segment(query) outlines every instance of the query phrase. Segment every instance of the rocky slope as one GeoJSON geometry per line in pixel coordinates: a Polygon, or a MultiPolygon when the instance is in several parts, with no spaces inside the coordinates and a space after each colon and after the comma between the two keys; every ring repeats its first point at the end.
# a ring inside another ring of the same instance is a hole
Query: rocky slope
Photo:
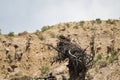
{"type": "MultiPolygon", "coordinates": [[[[62,23],[51,26],[47,26],[43,27],[41,31],[37,30],[36,32],[32,33],[20,33],[22,34],[12,36],[8,35],[0,35],[0,80],[8,79],[9,80],[16,77],[16,78],[24,76],[36,77],[41,76],[41,78],[45,74],[49,72],[53,72],[53,74],[57,76],[58,80],[61,80],[61,75],[65,75],[68,79],[68,74],[66,64],[67,66],[67,60],[66,62],[58,63],[54,64],[51,66],[50,62],[55,55],[56,55],[56,51],[45,45],[43,44],[51,44],[55,46],[58,41],[56,36],[61,34],[65,36],[70,38],[72,42],[79,45],[83,48],[85,48],[89,45],[91,34],[92,36],[94,31],[95,33],[95,45],[96,53],[95,62],[92,69],[90,69],[87,75],[87,76],[93,80],[120,80],[120,51],[120,20],[105,20],[101,21],[100,19],[95,19],[97,20],[88,21],[72,22],[66,23],[62,23]],[[111,49],[114,49],[114,52],[111,52],[111,49]]],[[[88,47],[87,52],[88,54],[90,51],[88,47]]]]}

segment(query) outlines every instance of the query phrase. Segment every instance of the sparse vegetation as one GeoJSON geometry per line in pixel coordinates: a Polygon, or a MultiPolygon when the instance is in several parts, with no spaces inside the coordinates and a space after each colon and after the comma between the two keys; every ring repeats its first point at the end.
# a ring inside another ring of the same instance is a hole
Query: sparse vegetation
{"type": "Polygon", "coordinates": [[[35,34],[38,35],[42,32],[40,30],[36,30],[35,34]]]}
{"type": "Polygon", "coordinates": [[[83,26],[80,27],[85,31],[88,29],[87,27],[83,26]]]}
{"type": "Polygon", "coordinates": [[[84,26],[85,21],[84,23],[84,21],[80,21],[80,26],[84,26]]]}
{"type": "Polygon", "coordinates": [[[18,37],[19,36],[25,35],[29,32],[25,31],[21,33],[18,33],[18,37]]]}
{"type": "Polygon", "coordinates": [[[97,18],[96,21],[98,24],[102,24],[100,23],[102,22],[100,18],[97,18]]]}
{"type": "Polygon", "coordinates": [[[49,67],[47,66],[43,66],[39,69],[41,70],[41,74],[45,74],[49,71],[49,67]]]}
{"type": "Polygon", "coordinates": [[[7,36],[12,37],[14,36],[14,32],[9,32],[7,36]]]}
{"type": "MultiPolygon", "coordinates": [[[[120,57],[120,53],[119,40],[120,34],[119,30],[120,20],[119,21],[115,21],[115,24],[112,23],[113,20],[104,20],[103,19],[102,24],[98,24],[96,20],[91,21],[81,22],[81,27],[79,22],[61,23],[53,28],[49,28],[43,29],[43,31],[39,30],[35,30],[37,31],[33,33],[28,33],[25,31],[21,33],[17,34],[20,36],[14,35],[16,36],[10,37],[12,33],[5,35],[0,35],[0,78],[7,76],[6,79],[10,80],[9,78],[19,79],[16,77],[21,77],[25,75],[29,76],[37,80],[37,78],[43,78],[49,75],[49,73],[58,78],[60,75],[60,78],[61,78],[62,75],[65,76],[66,80],[68,80],[69,77],[71,79],[69,80],[80,80],[84,77],[87,80],[96,80],[109,79],[105,77],[111,74],[112,76],[111,72],[118,72],[119,75],[120,67],[119,69],[120,62],[119,64],[120,57]],[[23,52],[24,54],[20,63],[20,66],[21,67],[17,67],[14,71],[11,65],[15,65],[19,66],[19,65],[16,64],[17,60],[15,60],[14,56],[15,52],[17,53],[17,50],[13,48],[17,45],[18,45],[20,49],[20,51],[18,49],[18,53],[19,52],[23,52]],[[7,54],[10,55],[10,58],[13,62],[9,63],[7,57],[6,59],[6,55],[7,50],[10,50],[10,54],[8,52],[7,54]],[[93,41],[89,38],[93,35],[93,31],[95,34],[95,42],[91,42],[93,41]],[[25,51],[27,48],[27,44],[30,44],[30,51],[26,52],[25,51]],[[12,73],[16,73],[17,70],[20,70],[20,73],[14,74],[12,73]],[[54,64],[51,67],[50,62],[54,64]],[[93,56],[93,52],[94,53],[96,52],[95,56],[93,56]],[[90,44],[95,44],[91,46],[90,44]],[[55,62],[60,62],[60,64],[58,63],[55,62]],[[79,79],[77,78],[74,77],[79,77],[79,79]],[[81,74],[84,73],[83,75],[81,74]]],[[[20,78],[23,79],[28,79],[26,78],[20,78]]],[[[61,79],[57,79],[58,80],[63,80],[61,79]]],[[[112,80],[114,79],[108,78],[112,80]]],[[[113,74],[116,75],[116,73],[113,74]]],[[[116,77],[115,80],[117,80],[116,77]]]]}
{"type": "Polygon", "coordinates": [[[55,33],[51,32],[49,33],[51,37],[51,38],[55,38],[56,37],[55,33]]]}
{"type": "Polygon", "coordinates": [[[104,58],[104,56],[103,58],[101,54],[98,54],[93,64],[93,67],[97,68],[95,69],[99,68],[97,69],[101,68],[106,67],[108,63],[107,62],[104,58]]]}
{"type": "Polygon", "coordinates": [[[45,40],[44,36],[43,36],[42,32],[41,32],[38,30],[36,30],[35,34],[37,35],[40,40],[45,40]]]}
{"type": "Polygon", "coordinates": [[[98,54],[94,62],[94,67],[102,68],[108,66],[106,65],[112,63],[116,60],[118,60],[118,51],[111,51],[108,55],[107,53],[107,57],[102,57],[102,55],[100,54],[98,54]]]}
{"type": "Polygon", "coordinates": [[[111,51],[110,55],[108,55],[106,59],[107,59],[109,63],[112,63],[116,60],[118,60],[118,54],[119,52],[114,50],[112,51],[111,51]]]}
{"type": "Polygon", "coordinates": [[[50,29],[52,27],[50,26],[45,26],[41,28],[42,33],[43,32],[50,29]]]}
{"type": "Polygon", "coordinates": [[[38,36],[38,37],[40,40],[44,40],[45,39],[42,34],[41,32],[38,36]]]}
{"type": "Polygon", "coordinates": [[[115,24],[114,20],[108,19],[106,22],[106,23],[111,24],[115,24]]]}
{"type": "Polygon", "coordinates": [[[102,55],[100,54],[98,54],[96,58],[96,61],[98,61],[102,59],[102,55]]]}

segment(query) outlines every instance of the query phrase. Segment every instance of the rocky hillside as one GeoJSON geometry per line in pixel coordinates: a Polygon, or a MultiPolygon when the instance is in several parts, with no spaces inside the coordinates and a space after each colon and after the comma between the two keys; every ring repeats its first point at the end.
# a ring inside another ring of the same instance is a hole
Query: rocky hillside
{"type": "MultiPolygon", "coordinates": [[[[120,20],[105,20],[95,19],[97,20],[88,21],[72,22],[66,23],[62,23],[51,26],[45,26],[40,30],[36,30],[36,32],[32,33],[28,33],[24,32],[17,35],[10,34],[8,35],[0,35],[0,80],[15,80],[12,78],[19,78],[25,76],[29,76],[29,78],[40,77],[38,76],[43,77],[45,73],[53,72],[54,75],[57,76],[58,80],[63,80],[61,79],[62,75],[63,75],[68,78],[68,74],[66,64],[67,66],[67,61],[60,63],[61,64],[58,63],[51,65],[50,62],[55,55],[57,55],[55,50],[54,50],[44,44],[50,44],[54,46],[56,46],[56,45],[58,41],[57,36],[59,35],[63,35],[70,38],[73,43],[78,45],[84,48],[88,47],[90,42],[90,38],[95,32],[95,46],[96,56],[95,58],[93,67],[91,68],[87,74],[87,78],[91,79],[92,80],[120,80],[120,20]]],[[[86,52],[89,53],[90,49],[88,48],[86,52]]]]}

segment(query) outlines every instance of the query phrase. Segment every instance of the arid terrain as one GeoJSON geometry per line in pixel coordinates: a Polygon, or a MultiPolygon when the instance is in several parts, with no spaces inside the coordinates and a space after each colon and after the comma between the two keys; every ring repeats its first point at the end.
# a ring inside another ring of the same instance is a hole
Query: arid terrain
{"type": "MultiPolygon", "coordinates": [[[[57,52],[53,49],[44,44],[50,44],[54,46],[56,46],[58,41],[57,36],[59,35],[63,35],[70,38],[73,43],[80,46],[84,49],[85,48],[89,45],[90,41],[90,37],[95,33],[95,55],[94,62],[92,67],[88,72],[86,78],[88,78],[88,80],[120,80],[120,20],[114,20],[108,19],[110,20],[105,20],[95,19],[97,20],[85,21],[76,22],[60,23],[55,25],[49,26],[45,26],[40,30],[36,30],[36,32],[32,33],[24,32],[17,35],[11,34],[4,35],[0,34],[0,80],[17,80],[13,78],[20,78],[25,76],[31,78],[39,77],[43,77],[50,72],[52,72],[54,76],[56,76],[58,80],[62,80],[62,76],[64,76],[69,79],[68,68],[65,66],[68,64],[68,60],[65,61],[60,63],[54,63],[52,66],[51,63],[50,63],[53,57],[57,55],[57,52]]],[[[90,53],[90,50],[88,46],[86,53],[90,53]]]]}

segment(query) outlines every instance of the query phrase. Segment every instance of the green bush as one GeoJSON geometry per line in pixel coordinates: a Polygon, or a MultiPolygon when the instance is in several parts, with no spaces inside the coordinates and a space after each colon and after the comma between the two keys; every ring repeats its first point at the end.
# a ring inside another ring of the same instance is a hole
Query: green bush
{"type": "Polygon", "coordinates": [[[55,38],[56,37],[55,33],[51,32],[50,33],[51,38],[55,38]]]}
{"type": "Polygon", "coordinates": [[[106,57],[102,57],[102,55],[100,54],[97,55],[95,60],[93,62],[93,67],[98,68],[102,68],[108,66],[106,65],[112,63],[117,60],[118,60],[118,57],[119,53],[118,55],[119,51],[114,50],[112,51],[108,54],[107,55],[106,57]]]}
{"type": "Polygon", "coordinates": [[[111,52],[111,56],[114,57],[118,54],[118,51],[114,50],[112,51],[111,52]]]}
{"type": "Polygon", "coordinates": [[[102,68],[107,66],[107,62],[105,58],[104,60],[104,56],[103,58],[101,54],[98,54],[96,57],[96,59],[93,63],[93,67],[97,68],[99,68],[97,69],[102,68]]]}
{"type": "Polygon", "coordinates": [[[25,31],[21,33],[18,33],[19,36],[25,35],[29,32],[25,31]]]}
{"type": "Polygon", "coordinates": [[[41,31],[37,30],[36,30],[35,34],[37,35],[40,40],[45,40],[45,39],[41,31]]]}
{"type": "Polygon", "coordinates": [[[113,20],[109,19],[106,21],[106,23],[111,24],[115,24],[115,22],[113,20]]]}
{"type": "Polygon", "coordinates": [[[41,70],[41,74],[45,74],[49,71],[49,67],[47,66],[43,66],[39,69],[41,70]]]}
{"type": "Polygon", "coordinates": [[[42,32],[40,30],[36,30],[35,34],[38,35],[42,32]]]}
{"type": "Polygon", "coordinates": [[[100,54],[98,54],[96,60],[97,61],[101,60],[102,59],[102,55],[100,54]]]}
{"type": "Polygon", "coordinates": [[[45,39],[41,33],[38,35],[39,40],[40,39],[41,40],[45,40],[45,39]]]}
{"type": "Polygon", "coordinates": [[[9,32],[7,36],[12,37],[14,36],[14,32],[9,32]]]}
{"type": "Polygon", "coordinates": [[[109,63],[112,63],[116,60],[118,60],[118,51],[112,50],[114,51],[111,51],[110,55],[111,54],[107,59],[109,63]]]}
{"type": "Polygon", "coordinates": [[[96,21],[98,24],[102,24],[100,23],[102,22],[100,18],[97,18],[96,21]]]}
{"type": "Polygon", "coordinates": [[[42,33],[43,32],[51,28],[50,26],[45,26],[41,28],[42,33]]]}

